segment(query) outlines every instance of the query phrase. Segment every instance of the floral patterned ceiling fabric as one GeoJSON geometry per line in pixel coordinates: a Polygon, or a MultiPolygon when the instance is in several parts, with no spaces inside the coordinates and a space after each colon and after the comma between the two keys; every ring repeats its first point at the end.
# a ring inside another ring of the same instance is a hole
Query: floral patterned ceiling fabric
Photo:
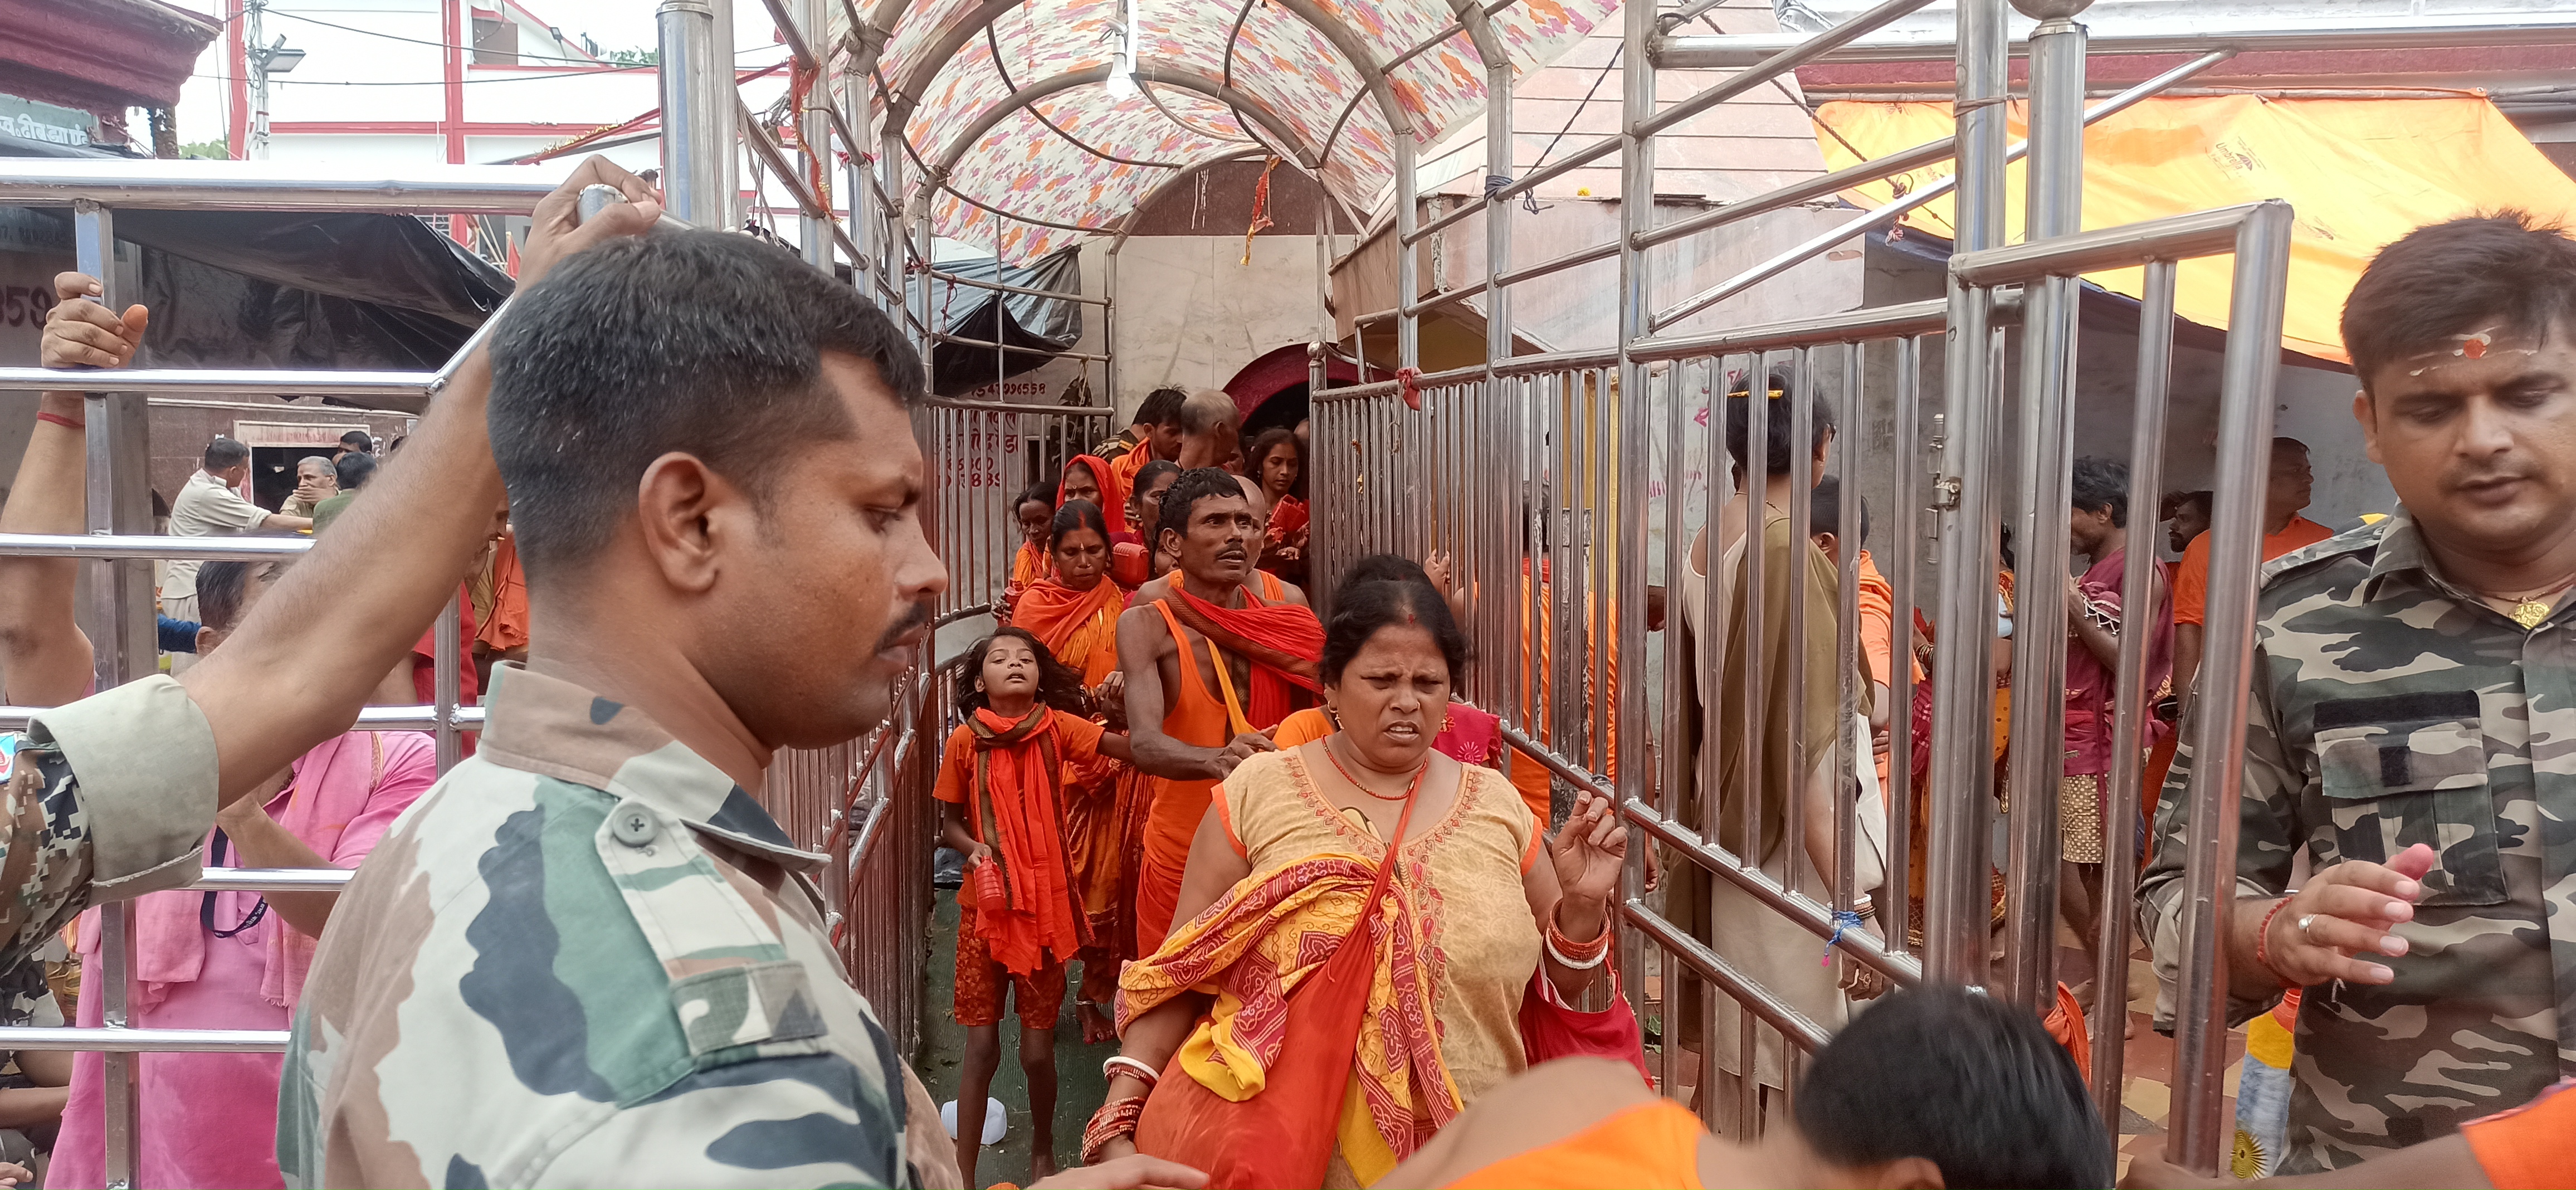
{"type": "MultiPolygon", "coordinates": [[[[1294,136],[1291,142],[1211,96],[1180,86],[1147,82],[1147,91],[1093,82],[1054,92],[997,121],[965,151],[929,209],[937,235],[997,249],[1003,260],[1026,262],[1087,234],[1043,224],[1107,230],[1187,165],[1238,155],[1278,151],[1294,169],[1303,148],[1321,152],[1323,183],[1348,207],[1365,211],[1383,200],[1393,183],[1394,134],[1360,73],[1324,34],[1272,0],[1023,0],[968,37],[930,80],[903,130],[919,160],[936,164],[956,138],[1022,88],[1117,63],[1122,9],[1132,4],[1139,32],[1134,49],[1138,70],[1224,82],[1294,136]],[[977,203],[1044,223],[999,217],[977,203]]],[[[1386,74],[1393,95],[1423,146],[1483,110],[1485,70],[1470,38],[1460,31],[1386,74]]],[[[1617,10],[1616,0],[1519,0],[1488,17],[1518,76],[1548,65],[1617,10]]],[[[1315,9],[1346,27],[1379,63],[1409,54],[1453,24],[1448,0],[1311,0],[1315,9]]],[[[900,88],[926,68],[936,47],[986,9],[985,0],[912,0],[887,40],[878,74],[900,88]]],[[[846,8],[835,4],[833,44],[845,46],[846,8]]],[[[881,130],[886,108],[880,92],[872,109],[881,130]]],[[[920,186],[924,170],[910,169],[906,184],[920,186]]]]}

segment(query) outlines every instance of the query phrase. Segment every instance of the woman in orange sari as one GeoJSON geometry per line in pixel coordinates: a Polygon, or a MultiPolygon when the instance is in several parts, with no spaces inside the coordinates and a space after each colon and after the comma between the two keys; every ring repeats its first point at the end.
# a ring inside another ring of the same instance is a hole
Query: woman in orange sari
{"type": "MultiPolygon", "coordinates": [[[[1132,898],[1124,879],[1134,866],[1129,853],[1140,846],[1147,793],[1135,768],[1113,758],[1068,765],[1063,811],[1067,856],[1093,941],[1081,951],[1084,970],[1078,1004],[1086,1044],[1101,1044],[1112,1036],[1108,1009],[1115,992],[1118,966],[1134,949],[1132,898]]],[[[1031,632],[1055,657],[1079,672],[1089,719],[1114,728],[1123,728],[1123,680],[1117,670],[1115,627],[1130,594],[1109,577],[1108,532],[1100,509],[1078,498],[1062,504],[1051,523],[1052,576],[1038,580],[1019,596],[1014,624],[1031,632]]]]}
{"type": "Polygon", "coordinates": [[[1308,580],[1307,553],[1311,515],[1304,497],[1306,490],[1303,445],[1289,428],[1281,427],[1266,431],[1256,440],[1249,455],[1254,474],[1271,509],[1258,567],[1302,587],[1308,580]]]}
{"type": "Polygon", "coordinates": [[[1187,1078],[1229,1104],[1254,1100],[1281,1061],[1286,1015],[1314,1006],[1287,998],[1325,967],[1337,945],[1368,945],[1369,973],[1347,1090],[1331,1105],[1263,1101],[1270,1110],[1298,1116],[1278,1144],[1332,1138],[1323,1185],[1363,1186],[1381,1179],[1467,1104],[1527,1066],[1517,1016],[1537,973],[1571,1003],[1600,977],[1611,940],[1608,906],[1628,843],[1606,799],[1586,799],[1552,843],[1503,775],[1444,756],[1432,744],[1464,662],[1465,642],[1438,593],[1418,583],[1375,581],[1337,592],[1319,672],[1335,735],[1243,761],[1218,788],[1194,841],[1179,899],[1180,924],[1155,954],[1130,964],[1120,980],[1121,1055],[1110,1061],[1108,1099],[1086,1136],[1087,1159],[1121,1156],[1168,1133],[1144,1102],[1162,1080],[1187,1078]],[[1368,896],[1397,832],[1398,854],[1382,899],[1368,896]]]}
{"type": "Polygon", "coordinates": [[[1047,550],[1052,511],[1057,502],[1053,485],[1037,484],[1023,491],[1013,502],[1013,518],[1023,534],[1023,541],[1014,554],[1009,577],[996,609],[998,622],[1008,625],[1021,592],[1045,576],[1049,565],[1047,550]]]}

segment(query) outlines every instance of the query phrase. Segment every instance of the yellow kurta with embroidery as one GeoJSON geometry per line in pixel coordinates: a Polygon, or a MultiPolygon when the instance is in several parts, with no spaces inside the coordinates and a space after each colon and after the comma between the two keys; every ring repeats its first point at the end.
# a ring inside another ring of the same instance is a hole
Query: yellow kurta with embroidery
{"type": "MultiPolygon", "coordinates": [[[[1499,772],[1463,765],[1466,781],[1450,814],[1426,831],[1417,823],[1393,877],[1418,909],[1418,948],[1429,965],[1439,1052],[1464,1105],[1527,1067],[1517,1021],[1522,995],[1540,961],[1541,939],[1521,880],[1540,829],[1516,789],[1499,772]]],[[[1363,824],[1339,812],[1319,793],[1306,761],[1323,764],[1319,743],[1247,759],[1217,790],[1236,840],[1255,873],[1273,870],[1312,854],[1354,854],[1373,866],[1384,858],[1384,844],[1363,824]]],[[[1352,1150],[1353,1130],[1346,1119],[1345,1145],[1334,1174],[1355,1173],[1365,1182],[1383,1175],[1379,1154],[1352,1150]]],[[[1384,1049],[1362,1036],[1361,1062],[1385,1061],[1384,1049]]]]}

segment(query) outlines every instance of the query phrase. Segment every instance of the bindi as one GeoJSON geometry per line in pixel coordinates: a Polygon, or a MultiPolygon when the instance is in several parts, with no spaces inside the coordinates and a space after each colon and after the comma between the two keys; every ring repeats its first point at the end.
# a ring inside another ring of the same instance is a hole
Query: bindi
{"type": "Polygon", "coordinates": [[[2417,365],[2407,374],[2411,377],[2421,377],[2427,372],[2457,361],[2478,361],[2500,352],[2518,353],[2527,356],[2537,354],[2540,345],[2536,340],[2528,341],[2508,335],[2500,342],[2499,335],[2505,328],[2492,326],[2475,331],[2448,336],[2449,346],[2419,353],[2409,358],[2408,362],[2417,365]]]}

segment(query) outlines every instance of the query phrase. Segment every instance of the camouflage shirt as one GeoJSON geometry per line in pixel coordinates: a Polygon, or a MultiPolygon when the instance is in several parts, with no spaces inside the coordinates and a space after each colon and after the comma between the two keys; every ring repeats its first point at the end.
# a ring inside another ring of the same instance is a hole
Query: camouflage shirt
{"type": "Polygon", "coordinates": [[[810,877],[825,857],[800,851],[752,797],[637,711],[550,677],[501,666],[480,748],[400,818],[341,896],[298,1004],[281,1086],[278,1153],[287,1184],[353,1186],[730,1185],[893,1185],[954,1178],[937,1116],[863,998],[845,982],[810,877]]]}
{"type": "MultiPolygon", "coordinates": [[[[2390,985],[2326,984],[2307,990],[2298,1019],[2284,1174],[2348,1166],[2368,1156],[2455,1132],[2462,1123],[2526,1102],[2576,1066],[2576,879],[2576,600],[2528,631],[2439,576],[2412,517],[2402,510],[2387,520],[2284,555],[2266,565],[2258,601],[2236,870],[2239,897],[2282,895],[2298,848],[2316,870],[2345,859],[2379,862],[2420,841],[2439,849],[2414,920],[2395,930],[2410,943],[2390,985]]],[[[2162,974],[2173,972],[2186,901],[2183,870],[2190,750],[2179,750],[2159,808],[2157,856],[2141,880],[2139,912],[2162,974]]],[[[2231,995],[2231,1025],[2271,1005],[2281,990],[2263,986],[2231,995]]]]}
{"type": "Polygon", "coordinates": [[[174,680],[156,675],[58,708],[37,712],[25,736],[0,735],[0,986],[15,988],[30,979],[40,992],[43,976],[35,953],[87,906],[192,884],[200,875],[199,844],[213,824],[217,778],[213,735],[202,714],[174,680]]]}

